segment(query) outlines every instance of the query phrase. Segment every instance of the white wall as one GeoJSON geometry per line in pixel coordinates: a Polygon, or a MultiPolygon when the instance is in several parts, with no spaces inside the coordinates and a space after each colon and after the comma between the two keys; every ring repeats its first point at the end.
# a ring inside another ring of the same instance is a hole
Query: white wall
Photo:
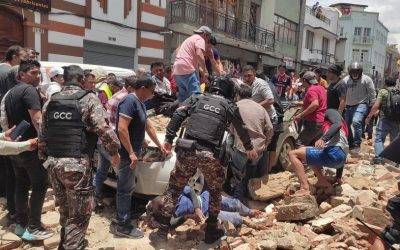
{"type": "Polygon", "coordinates": [[[324,15],[331,20],[329,24],[318,18],[310,13],[311,8],[308,6],[306,7],[305,22],[304,20],[305,25],[309,25],[313,27],[320,27],[325,29],[332,33],[337,34],[338,34],[338,23],[339,13],[335,10],[331,8],[323,8],[322,11],[323,15],[324,15]]]}
{"type": "MultiPolygon", "coordinates": [[[[312,53],[312,51],[306,48],[306,40],[307,36],[306,35],[307,31],[310,31],[314,33],[313,51],[314,50],[322,50],[322,45],[323,37],[329,39],[329,48],[328,53],[332,55],[335,55],[336,47],[336,37],[331,34],[320,29],[314,29],[309,27],[305,27],[303,37],[303,44],[301,56],[301,60],[306,61],[310,61],[310,59],[322,59],[322,57],[321,53],[312,53]]],[[[333,58],[332,58],[330,63],[334,63],[333,58]]]]}
{"type": "MultiPolygon", "coordinates": [[[[136,30],[132,29],[125,28],[103,22],[92,20],[91,29],[86,29],[85,35],[85,39],[98,42],[128,47],[132,48],[136,48],[136,30]],[[110,41],[109,37],[117,39],[115,41],[110,41]]],[[[137,27],[137,0],[132,0],[132,9],[127,17],[128,18],[124,18],[124,1],[118,0],[108,1],[108,14],[103,13],[103,10],[97,0],[92,0],[92,16],[99,19],[117,22],[131,27],[137,27]]]]}

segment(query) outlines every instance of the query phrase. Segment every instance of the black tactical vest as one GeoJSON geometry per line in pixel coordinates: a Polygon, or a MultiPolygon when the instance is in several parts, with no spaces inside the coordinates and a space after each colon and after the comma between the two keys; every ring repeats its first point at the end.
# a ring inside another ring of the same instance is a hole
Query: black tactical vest
{"type": "Polygon", "coordinates": [[[68,157],[69,158],[80,158],[86,155],[92,156],[97,143],[97,135],[86,131],[86,127],[82,120],[82,115],[79,106],[79,100],[89,93],[89,91],[81,90],[72,95],[61,95],[57,93],[52,96],[47,108],[46,119],[46,127],[47,131],[45,139],[48,157],[49,156],[60,158],[68,157]]]}
{"type": "Polygon", "coordinates": [[[205,94],[207,95],[200,96],[198,101],[195,107],[191,112],[190,117],[187,124],[185,136],[188,136],[195,139],[199,141],[199,143],[204,142],[212,145],[216,147],[219,146],[220,142],[222,139],[228,123],[227,114],[229,105],[227,100],[222,97],[222,96],[205,94]]]}

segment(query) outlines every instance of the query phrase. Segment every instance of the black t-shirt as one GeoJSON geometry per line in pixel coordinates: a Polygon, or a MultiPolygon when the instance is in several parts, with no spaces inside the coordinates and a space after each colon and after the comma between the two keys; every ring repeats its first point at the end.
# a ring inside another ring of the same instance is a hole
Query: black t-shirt
{"type": "MultiPolygon", "coordinates": [[[[122,100],[120,102],[118,106],[118,111],[116,131],[118,131],[119,116],[123,116],[130,119],[131,119],[128,129],[132,147],[137,157],[141,156],[141,151],[142,147],[145,137],[145,131],[147,119],[146,108],[144,104],[133,94],[129,94],[122,100]]],[[[123,145],[120,150],[120,154],[122,159],[129,159],[129,155],[127,151],[123,145]]]]}
{"type": "Polygon", "coordinates": [[[41,100],[39,94],[37,90],[34,86],[24,83],[19,83],[12,88],[8,94],[5,99],[5,107],[7,114],[8,122],[10,127],[18,125],[22,120],[27,121],[31,125],[29,129],[23,134],[21,139],[22,141],[33,138],[37,138],[37,133],[30,117],[28,110],[41,110],[42,105],[41,100]]]}
{"type": "Polygon", "coordinates": [[[339,82],[335,84],[333,83],[330,84],[327,91],[327,109],[333,109],[337,110],[339,109],[340,101],[339,97],[345,97],[346,95],[346,90],[347,90],[345,82],[342,80],[339,81],[339,82]]]}

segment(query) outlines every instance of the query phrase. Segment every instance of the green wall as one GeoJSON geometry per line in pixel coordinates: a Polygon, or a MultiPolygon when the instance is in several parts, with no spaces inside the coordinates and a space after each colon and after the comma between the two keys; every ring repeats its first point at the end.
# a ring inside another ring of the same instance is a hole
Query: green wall
{"type": "Polygon", "coordinates": [[[300,13],[300,0],[276,0],[275,7],[275,14],[276,14],[292,21],[296,23],[299,23],[300,13]]]}

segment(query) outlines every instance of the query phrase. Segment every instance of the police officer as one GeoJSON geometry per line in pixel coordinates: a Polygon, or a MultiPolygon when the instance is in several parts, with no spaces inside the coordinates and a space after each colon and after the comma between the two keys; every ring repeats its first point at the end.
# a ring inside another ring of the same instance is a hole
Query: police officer
{"type": "Polygon", "coordinates": [[[47,158],[45,162],[55,194],[56,199],[60,205],[61,240],[58,249],[84,249],[87,244],[85,236],[93,207],[93,198],[94,192],[91,181],[93,156],[98,137],[102,142],[105,149],[110,155],[113,166],[117,166],[119,162],[119,153],[120,143],[115,133],[109,125],[105,111],[98,97],[91,91],[83,90],[84,78],[83,70],[78,66],[72,65],[65,68],[64,73],[65,85],[60,92],[53,95],[50,100],[43,108],[42,129],[39,138],[39,152],[42,159],[47,158]]]}
{"type": "Polygon", "coordinates": [[[224,176],[223,169],[218,158],[219,150],[225,131],[230,123],[232,123],[241,139],[247,152],[247,158],[252,159],[257,158],[257,153],[253,149],[248,132],[245,128],[237,107],[232,101],[234,94],[234,84],[232,80],[228,78],[217,78],[212,83],[210,89],[210,94],[200,95],[194,95],[184,102],[181,107],[177,109],[168,125],[164,145],[167,151],[171,151],[173,141],[183,121],[188,118],[186,129],[183,137],[177,140],[176,147],[177,157],[178,161],[171,175],[169,182],[169,187],[165,195],[165,205],[162,212],[164,220],[168,223],[173,215],[178,197],[181,193],[189,178],[193,176],[198,167],[203,174],[211,197],[209,213],[209,217],[206,221],[205,242],[209,244],[214,242],[223,236],[223,231],[217,228],[217,219],[220,209],[221,193],[224,176]]]}

